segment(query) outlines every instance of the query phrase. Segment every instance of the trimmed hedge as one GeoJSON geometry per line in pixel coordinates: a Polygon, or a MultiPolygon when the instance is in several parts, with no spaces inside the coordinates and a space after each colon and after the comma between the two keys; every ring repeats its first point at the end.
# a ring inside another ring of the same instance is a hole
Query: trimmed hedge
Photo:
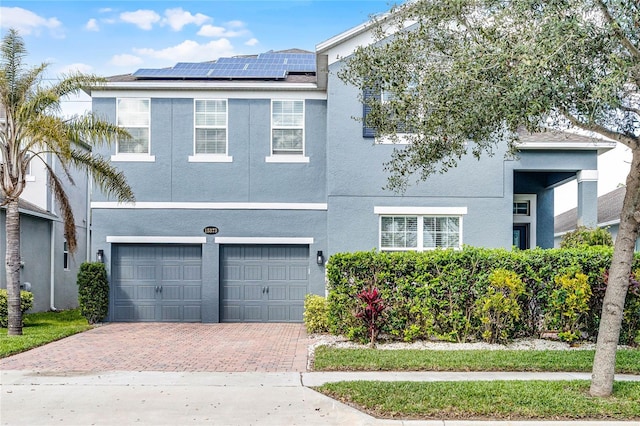
{"type": "MultiPolygon", "coordinates": [[[[358,306],[357,294],[364,288],[379,288],[387,307],[381,333],[392,339],[411,341],[421,339],[436,339],[460,342],[479,339],[486,330],[482,323],[483,313],[479,311],[482,301],[491,297],[490,276],[496,270],[512,271],[524,285],[524,292],[517,297],[519,310],[511,309],[515,314],[505,339],[537,336],[554,324],[552,320],[563,316],[557,309],[578,309],[566,306],[557,300],[559,296],[556,280],[568,274],[584,273],[591,290],[586,312],[575,313],[576,320],[571,323],[571,330],[559,330],[593,339],[597,334],[608,269],[610,265],[613,249],[609,247],[585,247],[573,249],[536,249],[527,251],[466,247],[462,250],[438,250],[426,252],[363,252],[334,254],[327,265],[329,315],[329,331],[356,340],[367,341],[367,333],[363,323],[354,315],[358,306]]],[[[620,343],[637,345],[640,335],[640,286],[632,279],[627,299],[620,343]]],[[[640,258],[636,257],[634,268],[640,278],[640,258]]]]}
{"type": "Polygon", "coordinates": [[[82,315],[86,318],[90,325],[100,322],[107,316],[109,300],[109,285],[105,265],[100,262],[83,262],[80,267],[77,278],[79,307],[82,315]]]}
{"type": "MultiPolygon", "coordinates": [[[[8,328],[8,297],[6,289],[0,289],[0,327],[4,328],[8,328]]],[[[21,307],[22,315],[33,306],[33,293],[26,291],[20,291],[21,307]]]]}

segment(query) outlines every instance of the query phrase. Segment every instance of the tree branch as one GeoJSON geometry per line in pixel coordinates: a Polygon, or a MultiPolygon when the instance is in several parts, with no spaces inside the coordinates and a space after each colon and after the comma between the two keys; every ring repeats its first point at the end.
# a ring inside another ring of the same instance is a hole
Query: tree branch
{"type": "Polygon", "coordinates": [[[616,132],[598,124],[592,124],[584,123],[565,109],[560,110],[564,117],[568,119],[571,124],[583,130],[590,131],[601,135],[618,142],[622,143],[632,149],[638,149],[640,141],[636,138],[632,137],[628,135],[616,132]]]}
{"type": "Polygon", "coordinates": [[[613,17],[607,7],[602,0],[596,0],[596,2],[604,16],[606,20],[611,26],[616,36],[620,41],[628,50],[630,54],[640,60],[640,51],[626,36],[621,29],[620,26],[613,17]]]}

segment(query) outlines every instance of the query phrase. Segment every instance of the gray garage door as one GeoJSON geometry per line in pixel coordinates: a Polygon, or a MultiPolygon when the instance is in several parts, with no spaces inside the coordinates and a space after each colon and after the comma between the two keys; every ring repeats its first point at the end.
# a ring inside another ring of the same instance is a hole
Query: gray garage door
{"type": "Polygon", "coordinates": [[[201,271],[201,245],[158,244],[116,244],[112,249],[111,287],[112,307],[110,317],[112,321],[155,321],[178,322],[201,322],[201,290],[202,286],[201,271]]]}
{"type": "Polygon", "coordinates": [[[221,249],[221,310],[221,322],[302,322],[304,297],[308,291],[309,261],[309,247],[305,245],[223,245],[221,249]]]}

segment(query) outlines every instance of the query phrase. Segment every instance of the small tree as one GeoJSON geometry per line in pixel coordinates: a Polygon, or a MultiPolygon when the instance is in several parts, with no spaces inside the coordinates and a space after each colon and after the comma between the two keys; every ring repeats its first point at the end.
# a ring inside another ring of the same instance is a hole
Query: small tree
{"type": "Polygon", "coordinates": [[[103,320],[106,316],[108,312],[109,296],[109,285],[105,265],[99,262],[83,262],[80,267],[77,279],[79,304],[81,312],[90,324],[94,324],[103,320]]]}

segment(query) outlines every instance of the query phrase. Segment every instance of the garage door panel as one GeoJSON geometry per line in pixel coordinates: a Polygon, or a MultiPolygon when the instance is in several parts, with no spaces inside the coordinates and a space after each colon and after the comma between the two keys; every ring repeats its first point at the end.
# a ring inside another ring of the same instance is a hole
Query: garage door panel
{"type": "Polygon", "coordinates": [[[133,284],[132,287],[135,287],[136,291],[135,292],[135,296],[132,300],[148,300],[152,301],[156,299],[156,287],[155,283],[151,284],[145,284],[139,283],[137,284],[133,284]]]}
{"type": "Polygon", "coordinates": [[[152,265],[137,265],[135,268],[135,272],[134,276],[136,280],[156,280],[156,265],[154,264],[152,265]]]}
{"type": "Polygon", "coordinates": [[[244,307],[244,311],[243,309],[244,317],[240,320],[243,321],[260,322],[263,320],[262,307],[261,305],[249,305],[244,307]]]}
{"type": "Polygon", "coordinates": [[[263,286],[261,285],[250,284],[246,284],[242,286],[243,292],[242,291],[243,296],[242,299],[238,298],[238,300],[251,301],[261,301],[263,297],[263,286]]]}
{"type": "Polygon", "coordinates": [[[220,303],[221,321],[226,322],[246,321],[251,322],[302,322],[303,301],[308,289],[309,261],[309,247],[290,245],[223,245],[220,251],[221,273],[220,290],[221,298],[220,303]]]}
{"type": "Polygon", "coordinates": [[[282,281],[287,279],[286,275],[287,267],[286,265],[270,265],[268,268],[268,280],[271,281],[282,281]]]}
{"type": "Polygon", "coordinates": [[[113,261],[112,268],[112,305],[113,312],[109,319],[115,321],[201,321],[202,282],[201,245],[159,244],[115,244],[112,250],[113,261]]]}
{"type": "Polygon", "coordinates": [[[188,301],[200,301],[202,298],[202,291],[201,286],[197,285],[185,285],[183,288],[183,300],[188,301]]]}
{"type": "Polygon", "coordinates": [[[294,301],[304,301],[304,299],[307,293],[307,287],[305,286],[289,286],[288,289],[288,299],[294,301]]]}
{"type": "Polygon", "coordinates": [[[199,304],[191,306],[189,305],[184,306],[183,311],[183,320],[187,322],[197,322],[201,321],[201,307],[199,304]]]}
{"type": "Polygon", "coordinates": [[[141,321],[156,321],[156,304],[151,304],[147,305],[139,303],[135,305],[135,313],[134,320],[141,321]]]}
{"type": "Polygon", "coordinates": [[[188,281],[202,281],[202,268],[200,264],[195,264],[193,265],[185,265],[183,268],[183,280],[188,281]]]}
{"type": "Polygon", "coordinates": [[[270,283],[269,288],[269,292],[267,293],[267,297],[269,301],[283,301],[287,300],[287,286],[283,284],[276,284],[270,283]]]}
{"type": "Polygon", "coordinates": [[[307,281],[308,277],[308,266],[302,265],[294,265],[289,267],[289,280],[306,281],[307,281]]]}
{"type": "Polygon", "coordinates": [[[244,273],[240,279],[247,281],[261,281],[263,278],[262,269],[262,265],[245,265],[243,269],[244,273]]]}

